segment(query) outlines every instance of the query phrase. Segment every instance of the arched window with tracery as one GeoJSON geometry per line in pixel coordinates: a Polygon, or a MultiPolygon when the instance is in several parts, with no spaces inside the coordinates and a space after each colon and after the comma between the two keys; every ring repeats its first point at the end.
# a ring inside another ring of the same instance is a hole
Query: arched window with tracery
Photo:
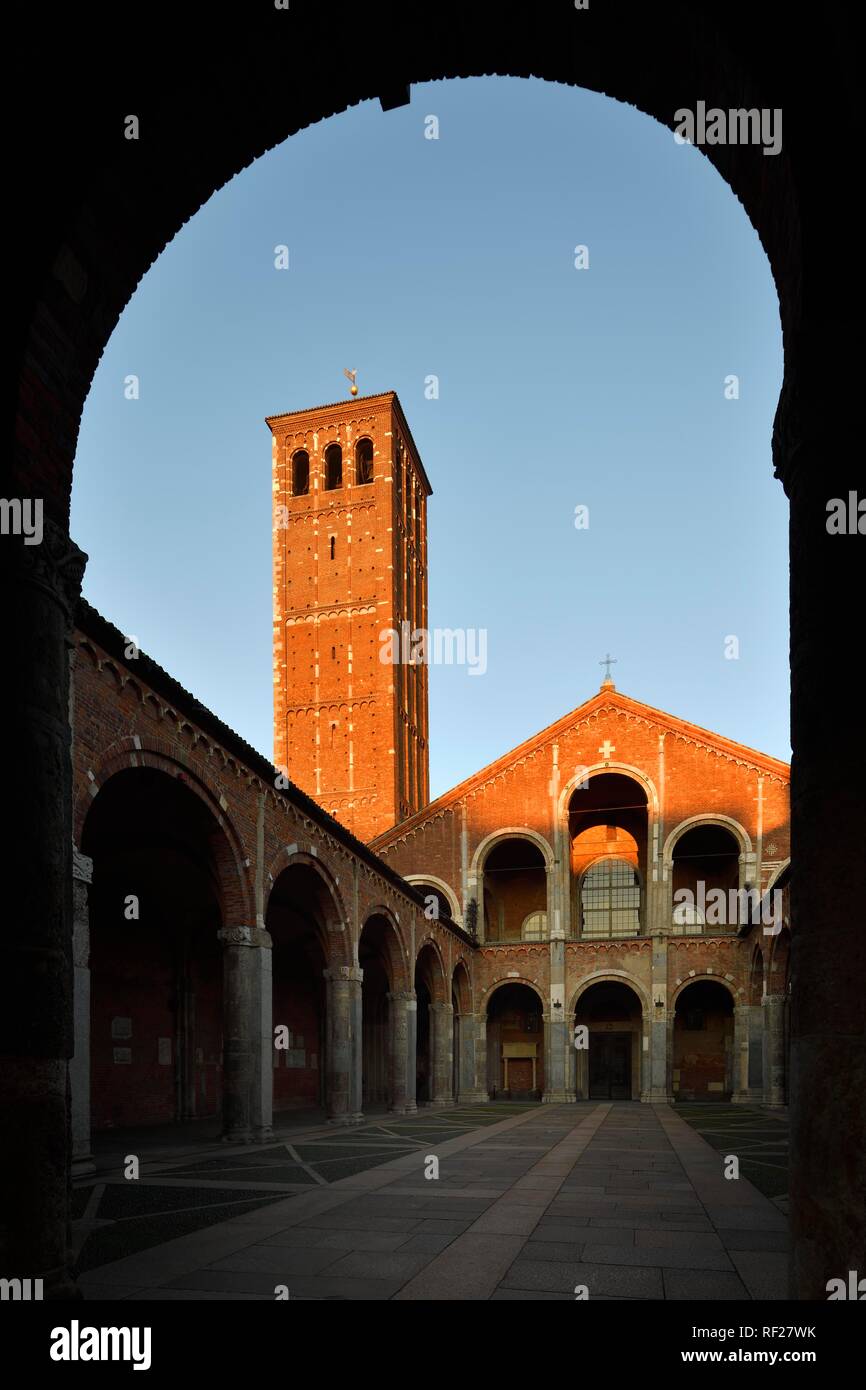
{"type": "Polygon", "coordinates": [[[524,941],[544,941],[547,935],[546,922],[546,912],[536,911],[528,915],[523,922],[521,935],[524,941]]]}
{"type": "Polygon", "coordinates": [[[585,872],[581,886],[581,936],[589,939],[634,937],[640,935],[640,877],[638,871],[625,860],[608,858],[596,862],[585,872]]]}

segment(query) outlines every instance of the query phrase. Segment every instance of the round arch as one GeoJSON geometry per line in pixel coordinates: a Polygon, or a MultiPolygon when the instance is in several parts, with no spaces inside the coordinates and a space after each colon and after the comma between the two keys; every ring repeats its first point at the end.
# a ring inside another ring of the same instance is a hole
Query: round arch
{"type": "Polygon", "coordinates": [[[393,912],[386,904],[378,903],[367,910],[360,926],[357,947],[358,961],[365,930],[375,923],[383,923],[384,929],[380,936],[380,942],[389,976],[389,987],[392,992],[412,990],[413,985],[409,963],[409,953],[405,946],[399,924],[393,912]]]}
{"type": "Polygon", "coordinates": [[[267,920],[268,909],[274,889],[282,876],[297,868],[305,867],[315,875],[323,890],[323,902],[326,909],[323,922],[325,955],[329,966],[350,966],[354,964],[354,952],[348,915],[338,887],[329,869],[318,856],[302,850],[292,850],[283,845],[272,860],[266,873],[263,915],[267,920]]]}
{"type": "Polygon", "coordinates": [[[662,857],[665,865],[670,865],[673,858],[673,851],[678,840],[690,830],[705,825],[712,825],[728,831],[735,837],[739,846],[741,856],[754,852],[750,835],[738,820],[721,814],[709,813],[695,815],[682,820],[668,835],[663,846],[662,857]]]}
{"type": "Polygon", "coordinates": [[[590,988],[596,984],[604,982],[622,984],[632,989],[640,1002],[644,1020],[648,1022],[651,1018],[650,1000],[644,985],[634,976],[626,971],[614,969],[600,969],[582,978],[573,991],[568,1008],[568,1015],[573,1015],[576,1011],[581,997],[590,988]]]}
{"type": "Polygon", "coordinates": [[[591,780],[596,776],[613,773],[628,777],[639,783],[645,792],[647,799],[647,810],[650,823],[658,818],[659,802],[654,781],[638,768],[633,765],[621,762],[596,763],[570,779],[561,790],[558,805],[558,822],[567,826],[568,822],[569,803],[574,792],[586,780],[591,780]]]}
{"type": "Polygon", "coordinates": [[[476,848],[471,862],[470,873],[476,875],[481,871],[491,850],[500,842],[519,838],[528,840],[538,848],[544,858],[546,868],[552,868],[555,858],[552,848],[546,838],[538,832],[524,826],[522,827],[505,827],[490,833],[481,840],[476,848]]]}
{"type": "Polygon", "coordinates": [[[431,935],[426,935],[417,945],[415,956],[414,969],[417,972],[422,956],[426,954],[435,960],[436,968],[430,975],[431,982],[434,986],[431,996],[434,1003],[450,1004],[450,995],[448,991],[448,983],[449,977],[439,944],[431,935]]]}
{"type": "Polygon", "coordinates": [[[494,995],[502,988],[511,985],[524,985],[536,994],[539,1000],[543,1012],[545,1007],[543,995],[541,989],[537,983],[523,976],[517,977],[504,977],[493,982],[479,995],[479,1004],[483,1003],[485,1009],[489,1007],[490,1002],[494,995]]]}
{"type": "Polygon", "coordinates": [[[724,975],[714,972],[708,972],[704,971],[687,977],[676,983],[670,994],[668,1008],[671,1013],[675,1012],[677,1001],[689,986],[696,984],[709,982],[721,985],[731,997],[732,1004],[735,1008],[743,999],[745,992],[743,988],[738,986],[724,975]]]}
{"type": "Polygon", "coordinates": [[[200,800],[221,832],[214,854],[226,908],[236,890],[241,905],[239,910],[245,920],[225,923],[232,926],[253,926],[256,918],[252,885],[244,861],[248,858],[242,839],[233,822],[220,805],[221,790],[212,779],[185,760],[178,757],[175,750],[167,751],[149,745],[138,749],[130,738],[120,741],[107,751],[86,787],[79,790],[73,806],[73,838],[76,845],[82,845],[88,814],[101,790],[118,774],[150,768],[159,771],[173,782],[179,783],[200,800]]]}
{"type": "Polygon", "coordinates": [[[462,925],[462,915],[457,895],[444,880],[434,875],[418,873],[404,875],[405,881],[415,886],[427,884],[441,892],[448,902],[451,909],[452,922],[462,925]]]}

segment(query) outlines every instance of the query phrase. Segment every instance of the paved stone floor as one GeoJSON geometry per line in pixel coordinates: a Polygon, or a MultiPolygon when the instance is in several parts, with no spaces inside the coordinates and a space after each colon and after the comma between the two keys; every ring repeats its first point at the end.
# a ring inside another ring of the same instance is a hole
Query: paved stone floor
{"type": "Polygon", "coordinates": [[[274,1299],[277,1286],[286,1286],[291,1300],[573,1300],[583,1288],[590,1299],[766,1299],[786,1297],[787,1223],[783,1212],[745,1177],[725,1180],[723,1156],[671,1107],[592,1102],[558,1106],[486,1106],[422,1111],[414,1117],[382,1117],[355,1130],[303,1129],[261,1148],[194,1150],[142,1162],[141,1177],[132,1185],[110,1165],[80,1187],[77,1243],[83,1257],[79,1282],[88,1299],[274,1299]],[[424,1178],[430,1155],[439,1159],[439,1179],[424,1178]],[[121,1213],[130,1194],[141,1207],[131,1212],[121,1213]]]}

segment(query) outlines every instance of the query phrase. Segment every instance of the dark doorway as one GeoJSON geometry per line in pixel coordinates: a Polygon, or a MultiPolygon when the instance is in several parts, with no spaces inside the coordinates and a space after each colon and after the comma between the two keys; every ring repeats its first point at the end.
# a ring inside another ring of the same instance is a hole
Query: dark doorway
{"type": "Polygon", "coordinates": [[[628,1033],[616,1033],[592,1032],[590,1036],[589,1059],[589,1099],[626,1100],[631,1099],[631,1063],[632,1035],[628,1033]]]}

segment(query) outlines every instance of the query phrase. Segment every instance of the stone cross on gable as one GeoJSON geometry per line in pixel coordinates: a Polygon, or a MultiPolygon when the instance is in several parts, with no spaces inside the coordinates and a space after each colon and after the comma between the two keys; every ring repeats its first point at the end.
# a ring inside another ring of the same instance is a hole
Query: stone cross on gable
{"type": "Polygon", "coordinates": [[[617,659],[612,658],[608,655],[602,660],[598,664],[606,666],[605,679],[607,681],[611,680],[610,667],[614,664],[618,664],[617,659]]]}
{"type": "Polygon", "coordinates": [[[614,747],[607,738],[597,751],[601,753],[605,761],[609,761],[611,753],[616,751],[614,747]]]}

